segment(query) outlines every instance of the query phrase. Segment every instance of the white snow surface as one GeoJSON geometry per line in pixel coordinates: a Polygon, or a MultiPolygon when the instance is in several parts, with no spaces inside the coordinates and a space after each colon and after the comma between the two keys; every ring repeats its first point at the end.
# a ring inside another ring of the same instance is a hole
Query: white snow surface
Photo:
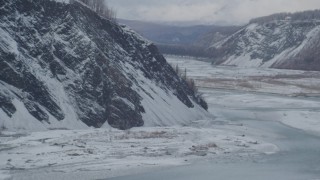
{"type": "Polygon", "coordinates": [[[145,126],[150,126],[148,127],[157,126],[174,126],[179,125],[184,126],[189,124],[194,121],[204,119],[208,119],[210,116],[204,109],[194,102],[195,108],[189,108],[186,106],[179,100],[176,97],[171,91],[166,92],[161,89],[149,80],[145,78],[144,82],[147,84],[144,89],[146,91],[140,91],[140,94],[143,99],[142,102],[143,107],[145,107],[145,113],[143,113],[143,118],[145,122],[145,126]]]}
{"type": "MultiPolygon", "coordinates": [[[[244,108],[254,108],[261,109],[260,113],[247,112],[246,117],[272,120],[276,120],[290,126],[313,134],[320,135],[320,72],[289,70],[284,70],[264,68],[250,68],[223,66],[212,66],[209,62],[197,61],[191,58],[189,59],[172,56],[168,56],[167,59],[171,64],[187,69],[187,74],[195,79],[197,86],[201,87],[204,94],[211,94],[211,96],[206,96],[209,103],[213,103],[222,107],[244,108]],[[229,95],[220,97],[220,96],[209,93],[213,91],[230,91],[229,95]]],[[[214,111],[216,116],[220,111],[214,111]]],[[[241,118],[242,114],[236,114],[241,118]]]]}
{"type": "Polygon", "coordinates": [[[17,45],[14,39],[5,31],[4,31],[2,27],[0,27],[0,33],[2,37],[1,39],[0,37],[0,48],[5,50],[9,52],[17,54],[18,50],[17,45]]]}
{"type": "Polygon", "coordinates": [[[121,131],[113,129],[65,130],[55,130],[43,132],[36,132],[25,134],[20,134],[8,132],[3,132],[0,138],[1,142],[0,147],[0,179],[5,179],[11,177],[14,179],[58,179],[94,179],[119,176],[158,167],[185,165],[197,160],[219,157],[223,156],[228,157],[246,157],[263,153],[273,153],[277,151],[277,147],[271,144],[249,137],[241,135],[246,128],[240,125],[233,125],[223,126],[221,129],[204,127],[198,122],[199,127],[182,127],[136,128],[126,131],[121,131]],[[26,170],[26,174],[19,174],[19,170],[26,170]]]}

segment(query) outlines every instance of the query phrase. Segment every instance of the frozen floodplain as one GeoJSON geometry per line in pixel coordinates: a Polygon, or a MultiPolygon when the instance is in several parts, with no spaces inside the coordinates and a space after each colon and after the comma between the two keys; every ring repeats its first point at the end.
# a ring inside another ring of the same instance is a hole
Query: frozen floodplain
{"type": "Polygon", "coordinates": [[[318,72],[310,72],[267,69],[251,69],[231,67],[214,67],[209,63],[183,58],[169,57],[168,61],[173,65],[178,64],[180,68],[187,68],[187,75],[195,79],[198,86],[209,105],[209,112],[215,116],[210,119],[197,120],[187,124],[171,127],[147,127],[137,128],[127,131],[120,131],[112,129],[66,130],[55,130],[43,132],[25,133],[3,131],[0,136],[0,179],[97,179],[132,180],[167,179],[180,180],[207,179],[244,180],[253,179],[265,180],[270,179],[293,180],[320,180],[320,145],[319,141],[320,125],[318,118],[320,114],[320,100],[319,96],[320,76],[318,72]]]}

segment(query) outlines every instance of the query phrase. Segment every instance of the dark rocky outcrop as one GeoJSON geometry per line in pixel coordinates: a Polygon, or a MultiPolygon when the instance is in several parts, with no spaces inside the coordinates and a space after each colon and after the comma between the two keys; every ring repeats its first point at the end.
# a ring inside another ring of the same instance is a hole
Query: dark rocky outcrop
{"type": "Polygon", "coordinates": [[[193,91],[189,89],[184,81],[178,77],[154,45],[148,42],[126,27],[117,24],[101,17],[88,8],[77,2],[70,4],[65,4],[53,1],[43,0],[1,0],[0,5],[0,107],[10,118],[17,110],[13,101],[15,99],[23,103],[28,112],[35,118],[43,123],[47,123],[46,127],[50,127],[50,123],[54,121],[76,121],[81,120],[86,126],[101,127],[107,123],[116,128],[123,129],[145,125],[142,115],[148,107],[143,107],[141,92],[157,95],[157,91],[150,93],[146,90],[147,80],[167,94],[174,93],[174,98],[178,98],[183,105],[189,108],[198,107],[193,91]]]}

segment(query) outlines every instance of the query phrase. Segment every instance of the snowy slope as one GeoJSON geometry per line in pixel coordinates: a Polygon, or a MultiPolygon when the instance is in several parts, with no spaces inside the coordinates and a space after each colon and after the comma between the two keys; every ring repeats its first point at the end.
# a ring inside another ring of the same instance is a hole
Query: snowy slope
{"type": "Polygon", "coordinates": [[[260,18],[256,20],[252,20],[248,25],[234,34],[211,46],[208,50],[214,53],[214,59],[216,64],[231,65],[245,67],[264,67],[281,68],[307,70],[320,70],[319,48],[320,46],[320,19],[315,16],[310,16],[314,14],[320,14],[319,11],[311,11],[302,13],[290,14],[286,16],[275,15],[268,17],[260,18]]]}
{"type": "Polygon", "coordinates": [[[206,112],[197,103],[193,91],[189,89],[184,81],[178,77],[154,45],[144,39],[131,30],[102,18],[86,7],[78,3],[67,4],[54,1],[40,0],[25,1],[21,0],[5,0],[0,2],[0,127],[8,129],[33,130],[42,130],[60,128],[75,129],[93,127],[112,127],[123,129],[146,125],[150,126],[159,125],[179,125],[189,123],[193,120],[206,116],[206,112]]]}

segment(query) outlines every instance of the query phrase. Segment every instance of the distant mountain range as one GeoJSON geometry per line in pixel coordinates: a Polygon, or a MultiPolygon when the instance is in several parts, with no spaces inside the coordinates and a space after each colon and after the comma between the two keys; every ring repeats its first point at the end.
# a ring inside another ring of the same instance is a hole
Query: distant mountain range
{"type": "Polygon", "coordinates": [[[214,63],[220,65],[230,65],[248,67],[263,67],[280,68],[304,70],[320,70],[320,10],[295,13],[284,13],[258,18],[251,20],[249,24],[233,34],[216,43],[211,44],[206,52],[210,52],[213,56],[214,63]]]}
{"type": "Polygon", "coordinates": [[[185,27],[183,26],[177,26],[161,24],[149,22],[138,21],[126,20],[121,20],[120,18],[119,22],[127,25],[133,29],[146,38],[158,44],[178,44],[182,45],[187,44],[192,44],[204,34],[208,33],[216,26],[204,26],[206,25],[190,26],[185,27]]]}
{"type": "Polygon", "coordinates": [[[320,70],[320,10],[309,11],[294,13],[281,13],[253,19],[246,25],[242,27],[236,26],[191,26],[185,27],[142,22],[122,20],[120,22],[125,23],[150,40],[156,43],[159,48],[163,53],[180,55],[203,56],[211,59],[217,65],[227,65],[249,67],[263,67],[280,68],[304,70],[320,70]]]}
{"type": "Polygon", "coordinates": [[[119,19],[119,22],[127,25],[133,29],[146,38],[150,40],[156,44],[163,53],[182,55],[190,55],[199,56],[203,55],[208,57],[209,55],[204,51],[206,47],[224,38],[240,29],[240,27],[236,26],[226,26],[206,25],[184,26],[179,26],[164,24],[153,22],[148,22],[138,21],[119,19]]]}

